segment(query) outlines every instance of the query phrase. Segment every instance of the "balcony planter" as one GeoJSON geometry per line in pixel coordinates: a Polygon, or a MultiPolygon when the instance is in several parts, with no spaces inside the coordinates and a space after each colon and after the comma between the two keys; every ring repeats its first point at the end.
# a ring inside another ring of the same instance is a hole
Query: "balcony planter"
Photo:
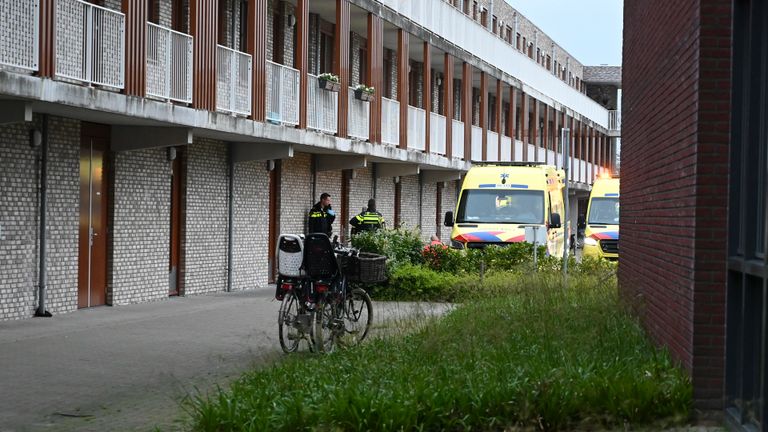
{"type": "Polygon", "coordinates": [[[326,90],[335,92],[339,92],[341,87],[339,82],[338,82],[323,78],[318,78],[319,89],[320,88],[326,90]]]}
{"type": "Polygon", "coordinates": [[[357,90],[354,90],[354,95],[356,99],[367,102],[372,101],[374,97],[373,94],[364,91],[359,89],[355,89],[357,90]]]}

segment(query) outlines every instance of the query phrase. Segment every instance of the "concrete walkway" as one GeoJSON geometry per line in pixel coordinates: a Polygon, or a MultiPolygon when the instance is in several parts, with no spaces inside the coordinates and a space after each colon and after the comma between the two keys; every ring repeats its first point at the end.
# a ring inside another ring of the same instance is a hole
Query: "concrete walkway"
{"type": "MultiPolygon", "coordinates": [[[[178,420],[182,413],[179,402],[196,389],[209,389],[218,384],[225,385],[249,368],[266,365],[283,357],[277,337],[277,313],[280,303],[273,300],[273,288],[234,293],[223,293],[172,299],[139,305],[93,308],[49,318],[38,318],[0,323],[0,431],[60,431],[151,430],[158,424],[163,430],[180,428],[178,420]]],[[[445,307],[413,304],[374,302],[375,325],[390,319],[421,313],[440,313],[445,307]]]]}

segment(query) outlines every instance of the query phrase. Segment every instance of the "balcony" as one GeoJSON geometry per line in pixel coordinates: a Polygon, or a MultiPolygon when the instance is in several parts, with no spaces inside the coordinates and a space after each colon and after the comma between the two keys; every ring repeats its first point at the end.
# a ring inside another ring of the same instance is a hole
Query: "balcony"
{"type": "Polygon", "coordinates": [[[499,134],[490,130],[487,130],[487,140],[486,161],[494,162],[499,160],[499,134]]]}
{"type": "Polygon", "coordinates": [[[410,149],[423,151],[425,150],[426,130],[426,115],[425,110],[412,106],[408,106],[408,148],[410,149]]]}
{"type": "Polygon", "coordinates": [[[452,119],[452,158],[464,158],[464,145],[465,141],[464,134],[464,123],[458,120],[452,119]]]}
{"type": "Polygon", "coordinates": [[[78,0],[57,0],[55,4],[55,72],[57,77],[120,89],[124,88],[125,18],[122,13],[78,0]]]}
{"type": "Polygon", "coordinates": [[[611,110],[607,112],[609,116],[608,119],[608,127],[609,131],[615,132],[619,132],[621,129],[621,111],[615,110],[611,110]]]}
{"type": "Polygon", "coordinates": [[[398,146],[399,144],[399,126],[400,109],[399,102],[397,101],[386,98],[382,98],[382,143],[398,146]]]}
{"type": "Polygon", "coordinates": [[[477,126],[471,125],[471,161],[482,161],[482,128],[477,126]]]}
{"type": "Polygon", "coordinates": [[[525,144],[521,141],[517,140],[515,140],[514,145],[514,161],[523,161],[523,149],[525,144]]]}
{"type": "Polygon", "coordinates": [[[251,114],[252,105],[251,101],[252,93],[252,60],[251,55],[218,45],[217,50],[217,69],[216,106],[219,111],[247,116],[251,114]]]}
{"type": "Polygon", "coordinates": [[[431,112],[430,115],[430,151],[437,154],[444,155],[446,154],[446,118],[439,114],[431,112]]]}
{"type": "Polygon", "coordinates": [[[299,79],[300,75],[299,70],[269,61],[267,61],[266,70],[266,82],[267,86],[266,97],[266,120],[272,123],[296,126],[299,122],[299,79]]]}
{"type": "Polygon", "coordinates": [[[321,89],[319,86],[317,76],[308,73],[307,77],[308,81],[307,86],[308,91],[307,110],[307,127],[319,131],[331,134],[336,134],[338,127],[338,92],[321,89]]]}
{"type": "Polygon", "coordinates": [[[365,141],[369,139],[370,107],[371,103],[354,98],[354,88],[350,87],[349,89],[348,106],[348,133],[350,137],[365,141]]]}
{"type": "Polygon", "coordinates": [[[192,77],[193,37],[152,23],[147,23],[147,48],[146,93],[151,96],[157,97],[166,100],[171,100],[186,103],[192,103],[192,77]]]}
{"type": "Polygon", "coordinates": [[[38,71],[39,27],[39,0],[0,0],[0,22],[3,28],[3,34],[0,40],[0,65],[8,66],[33,71],[38,71]]]}
{"type": "Polygon", "coordinates": [[[513,160],[512,155],[513,150],[512,147],[512,140],[509,136],[502,135],[501,151],[500,160],[505,162],[509,162],[513,160]]]}

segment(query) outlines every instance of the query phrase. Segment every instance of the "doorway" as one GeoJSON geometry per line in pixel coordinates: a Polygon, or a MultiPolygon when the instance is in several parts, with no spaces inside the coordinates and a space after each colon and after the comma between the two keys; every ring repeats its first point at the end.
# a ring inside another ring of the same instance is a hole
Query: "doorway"
{"type": "Polygon", "coordinates": [[[106,156],[109,145],[109,126],[83,123],[81,127],[80,168],[79,246],[78,283],[78,308],[98,306],[106,304],[107,267],[107,187],[106,156]]]}
{"type": "Polygon", "coordinates": [[[178,296],[181,292],[181,249],[182,227],[183,220],[182,215],[182,199],[183,171],[182,158],[184,147],[176,147],[174,152],[175,156],[171,163],[171,196],[170,219],[170,244],[169,277],[169,296],[178,296]]]}

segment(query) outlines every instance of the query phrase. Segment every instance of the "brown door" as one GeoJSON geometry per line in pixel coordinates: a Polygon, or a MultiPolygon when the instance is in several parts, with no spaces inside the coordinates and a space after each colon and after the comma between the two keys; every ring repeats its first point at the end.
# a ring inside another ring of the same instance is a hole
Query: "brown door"
{"type": "Polygon", "coordinates": [[[181,187],[182,183],[181,178],[181,148],[176,149],[177,154],[172,163],[171,202],[170,229],[171,238],[170,251],[169,276],[169,295],[174,296],[179,295],[180,290],[181,234],[181,187]]]}
{"type": "Polygon", "coordinates": [[[108,127],[83,123],[82,128],[80,158],[80,205],[78,307],[81,308],[104,305],[106,300],[107,195],[107,187],[105,168],[105,157],[108,146],[108,127]]]}
{"type": "Polygon", "coordinates": [[[276,250],[277,238],[279,235],[279,209],[281,182],[281,163],[279,159],[274,162],[274,169],[270,170],[269,181],[269,198],[270,202],[269,209],[269,223],[268,260],[268,269],[269,273],[268,280],[269,283],[274,283],[276,275],[276,250]]]}

